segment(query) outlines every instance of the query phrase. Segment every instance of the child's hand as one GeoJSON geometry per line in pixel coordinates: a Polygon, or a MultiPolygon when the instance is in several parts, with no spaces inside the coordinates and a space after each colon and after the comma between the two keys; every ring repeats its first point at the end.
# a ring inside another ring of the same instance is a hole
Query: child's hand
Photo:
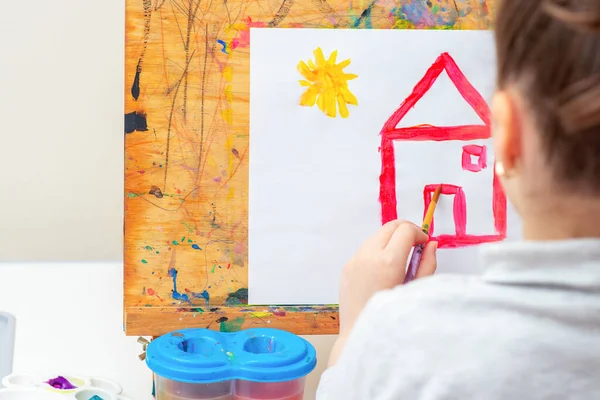
{"type": "MultiPolygon", "coordinates": [[[[394,288],[404,282],[407,262],[412,249],[417,244],[423,244],[427,242],[429,236],[422,232],[421,228],[407,221],[397,220],[386,224],[373,236],[367,240],[343,269],[340,290],[340,342],[336,347],[342,346],[346,338],[353,327],[356,320],[370,298],[378,291],[394,288]]],[[[416,279],[432,275],[436,269],[436,258],[437,242],[430,242],[425,246],[416,279]]],[[[338,358],[334,350],[330,364],[338,358]]]]}

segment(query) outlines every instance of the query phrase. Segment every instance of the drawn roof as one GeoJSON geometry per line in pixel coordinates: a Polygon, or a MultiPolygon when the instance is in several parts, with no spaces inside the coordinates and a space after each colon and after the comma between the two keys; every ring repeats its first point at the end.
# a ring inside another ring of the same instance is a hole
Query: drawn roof
{"type": "Polygon", "coordinates": [[[483,97],[468,80],[449,53],[442,53],[414,88],[411,94],[403,102],[393,115],[388,119],[381,132],[384,139],[393,140],[432,140],[436,141],[449,140],[465,140],[486,139],[490,137],[491,115],[490,109],[483,97]],[[407,114],[423,97],[431,88],[444,70],[460,94],[482,121],[483,125],[436,126],[428,125],[421,125],[405,128],[397,128],[398,124],[407,114]]]}

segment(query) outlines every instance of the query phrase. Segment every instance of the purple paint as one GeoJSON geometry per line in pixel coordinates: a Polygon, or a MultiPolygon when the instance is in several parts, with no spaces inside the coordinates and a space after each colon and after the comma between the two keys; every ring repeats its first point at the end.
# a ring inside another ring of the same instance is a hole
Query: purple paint
{"type": "Polygon", "coordinates": [[[48,380],[46,383],[55,389],[66,390],[76,389],[77,387],[64,377],[62,376],[58,376],[58,377],[48,380]]]}

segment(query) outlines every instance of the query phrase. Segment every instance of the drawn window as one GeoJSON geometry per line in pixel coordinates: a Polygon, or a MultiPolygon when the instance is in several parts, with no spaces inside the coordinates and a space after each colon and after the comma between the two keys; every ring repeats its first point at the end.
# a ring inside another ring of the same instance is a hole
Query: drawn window
{"type": "MultiPolygon", "coordinates": [[[[456,237],[462,237],[466,236],[467,213],[466,198],[462,187],[453,185],[443,184],[441,194],[443,196],[454,196],[453,205],[453,209],[454,229],[456,237]]],[[[431,185],[427,185],[424,189],[424,215],[432,199],[433,195],[439,184],[433,184],[431,185]]],[[[434,226],[435,216],[430,228],[430,235],[434,236],[434,226]]]]}
{"type": "Polygon", "coordinates": [[[463,170],[473,172],[479,172],[487,168],[487,150],[486,146],[472,145],[463,146],[462,161],[462,166],[463,170]]]}

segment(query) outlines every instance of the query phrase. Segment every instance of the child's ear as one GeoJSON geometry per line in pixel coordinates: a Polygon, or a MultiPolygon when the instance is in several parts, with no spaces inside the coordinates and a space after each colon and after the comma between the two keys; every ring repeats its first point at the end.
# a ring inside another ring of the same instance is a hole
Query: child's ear
{"type": "Polygon", "coordinates": [[[508,175],[516,168],[518,159],[521,154],[521,132],[519,120],[515,106],[516,100],[510,92],[506,91],[499,91],[494,95],[492,103],[492,133],[497,164],[504,173],[508,175]]]}

